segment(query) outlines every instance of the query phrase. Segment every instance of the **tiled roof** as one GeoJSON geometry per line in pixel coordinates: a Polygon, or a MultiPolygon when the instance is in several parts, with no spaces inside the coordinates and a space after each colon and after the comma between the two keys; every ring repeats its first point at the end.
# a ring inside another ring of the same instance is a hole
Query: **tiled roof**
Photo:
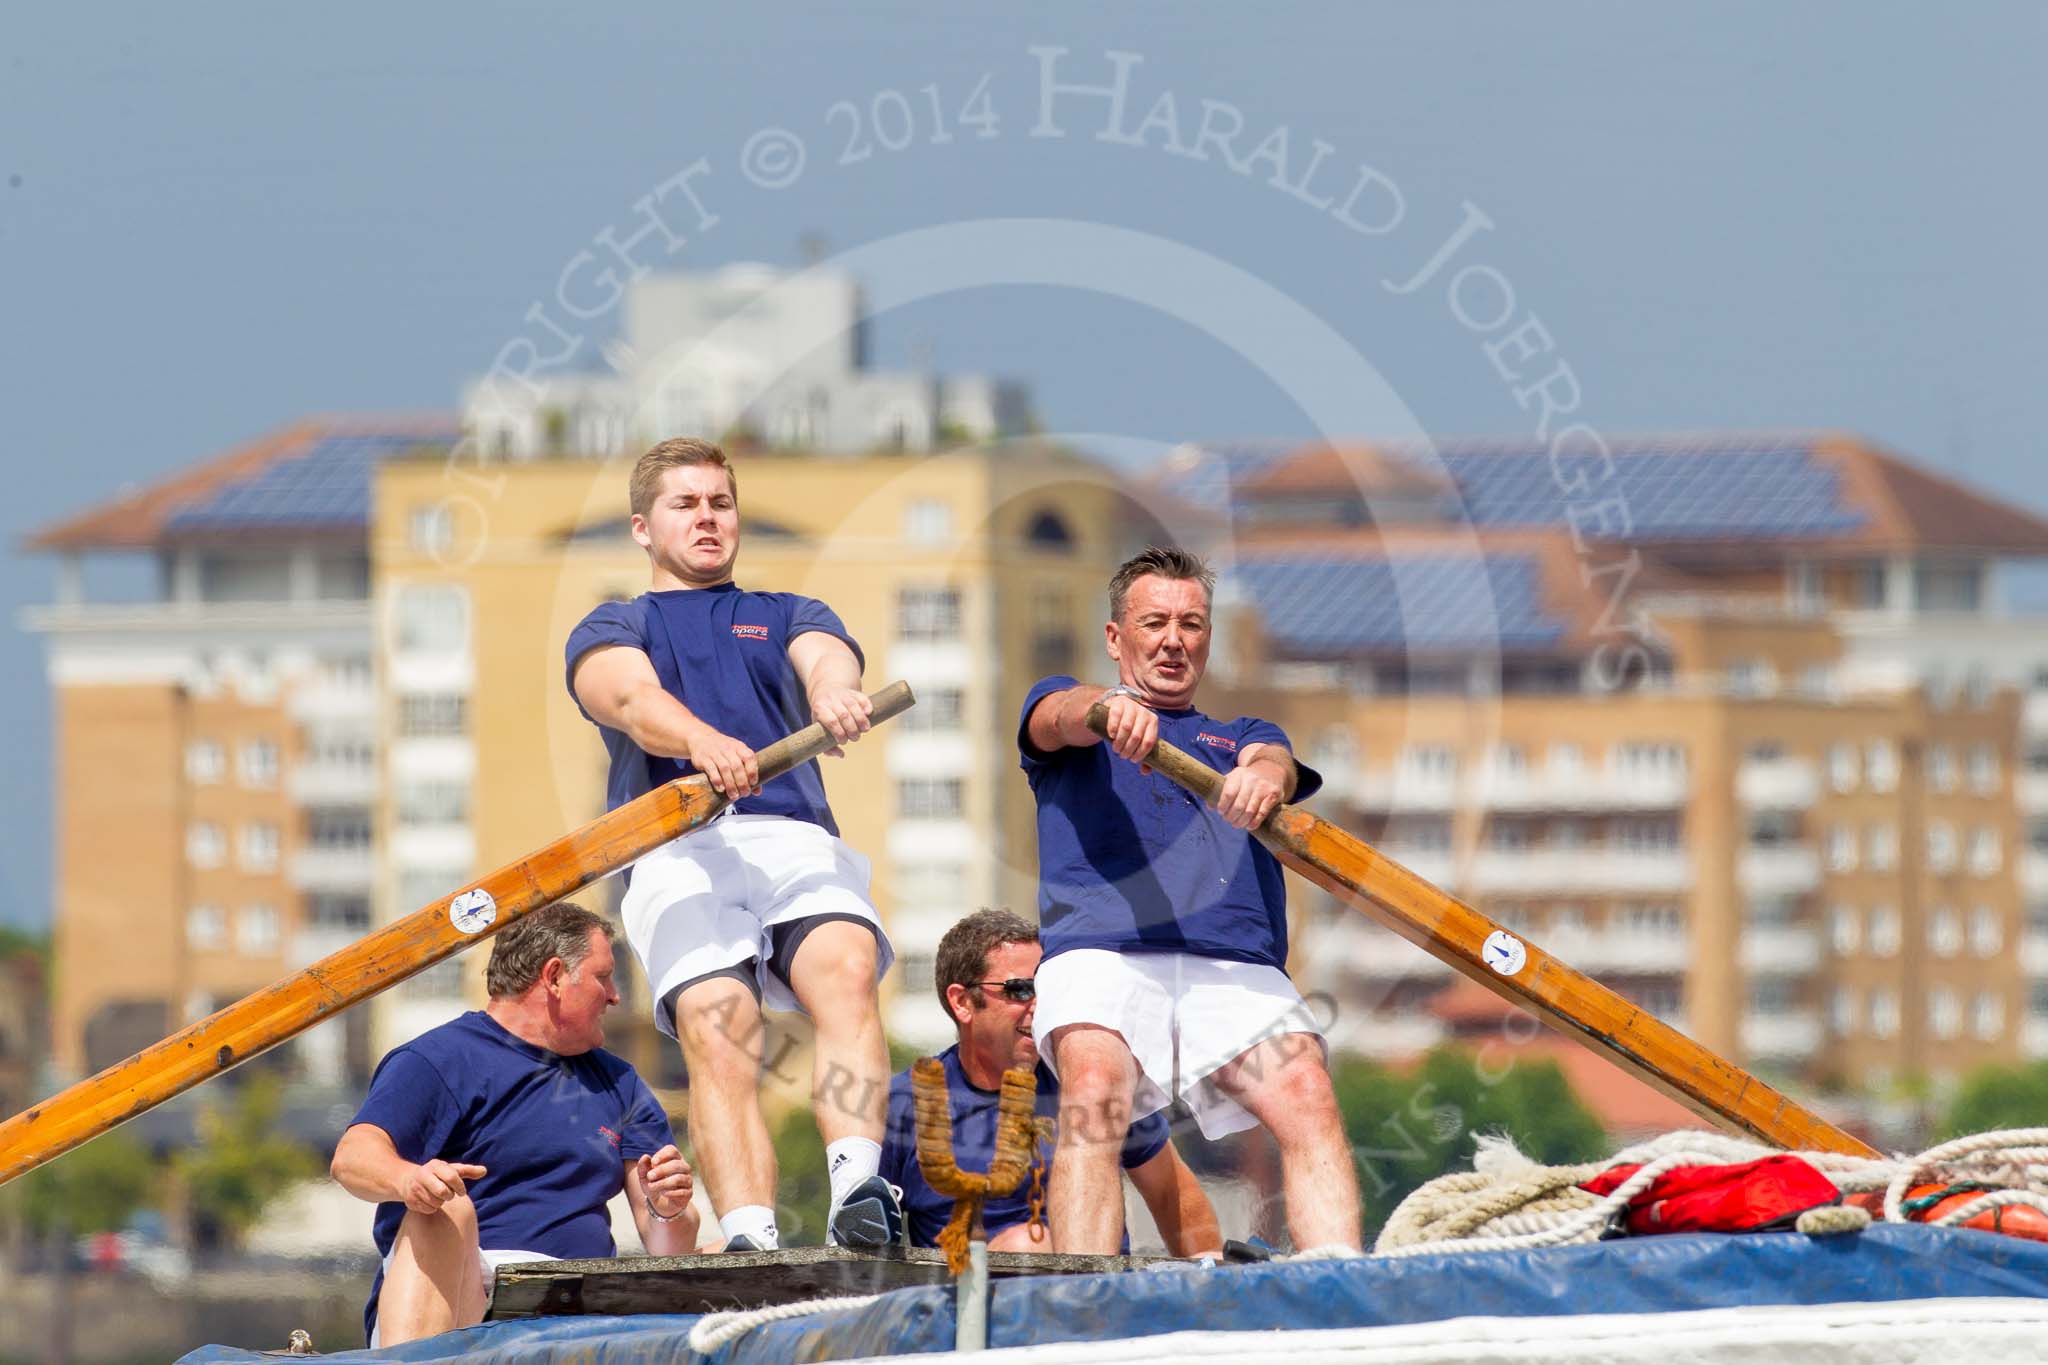
{"type": "Polygon", "coordinates": [[[1556,645],[1567,634],[1568,623],[1552,614],[1542,601],[1540,564],[1534,554],[1409,551],[1389,547],[1384,556],[1269,553],[1239,560],[1228,578],[1256,601],[1267,637],[1291,655],[1337,656],[1365,649],[1453,650],[1466,648],[1541,649],[1556,645]]]}
{"type": "Polygon", "coordinates": [[[30,550],[144,549],[178,537],[264,530],[287,532],[367,530],[372,471],[377,462],[425,446],[450,444],[460,436],[459,422],[451,416],[314,418],[288,427],[136,491],[34,532],[25,543],[30,550]]]}
{"type": "Polygon", "coordinates": [[[1361,476],[1384,481],[1388,467],[1406,461],[1420,472],[1446,474],[1457,490],[1445,500],[1451,517],[1482,530],[1569,526],[1587,539],[1686,546],[1771,542],[1824,545],[1852,553],[1945,549],[2048,556],[2048,519],[1925,470],[1854,437],[1818,432],[1605,436],[1606,456],[1584,447],[1553,457],[1546,444],[1524,437],[1445,439],[1428,446],[1398,443],[1299,446],[1276,453],[1272,443],[1240,443],[1182,448],[1159,477],[1163,484],[1185,483],[1212,500],[1227,497],[1237,509],[1267,493],[1345,495],[1361,488],[1361,476]]]}

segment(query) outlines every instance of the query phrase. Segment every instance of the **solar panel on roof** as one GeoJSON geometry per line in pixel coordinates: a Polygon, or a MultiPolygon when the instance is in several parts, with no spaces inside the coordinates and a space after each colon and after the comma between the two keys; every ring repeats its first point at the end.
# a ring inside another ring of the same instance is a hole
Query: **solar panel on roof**
{"type": "Polygon", "coordinates": [[[1378,649],[1533,649],[1554,645],[1564,634],[1564,624],[1545,613],[1539,598],[1540,571],[1533,557],[1513,555],[1468,556],[1438,554],[1372,559],[1305,556],[1241,561],[1229,576],[1257,602],[1268,637],[1291,653],[1323,655],[1378,649]]]}
{"type": "Polygon", "coordinates": [[[300,454],[277,460],[250,477],[226,484],[210,497],[172,515],[165,524],[171,532],[222,531],[242,529],[368,529],[373,471],[377,463],[417,448],[426,438],[417,434],[322,436],[300,454]]]}

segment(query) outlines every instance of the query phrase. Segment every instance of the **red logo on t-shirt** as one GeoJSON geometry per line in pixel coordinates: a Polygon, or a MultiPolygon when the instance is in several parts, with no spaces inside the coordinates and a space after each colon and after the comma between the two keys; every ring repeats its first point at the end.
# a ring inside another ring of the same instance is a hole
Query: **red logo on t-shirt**
{"type": "Polygon", "coordinates": [[[604,1125],[599,1125],[599,1130],[616,1149],[622,1145],[620,1136],[609,1127],[604,1125]]]}
{"type": "Polygon", "coordinates": [[[732,627],[732,632],[736,638],[752,640],[767,641],[769,637],[768,627],[764,625],[736,623],[732,627]]]}
{"type": "Polygon", "coordinates": [[[1234,752],[1238,747],[1237,741],[1205,731],[1197,733],[1196,742],[1234,752]]]}

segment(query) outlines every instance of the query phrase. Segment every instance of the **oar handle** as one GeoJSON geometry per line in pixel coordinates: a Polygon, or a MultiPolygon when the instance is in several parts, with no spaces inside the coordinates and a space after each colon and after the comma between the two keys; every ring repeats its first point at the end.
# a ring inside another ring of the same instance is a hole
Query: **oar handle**
{"type": "MultiPolygon", "coordinates": [[[[1202,798],[1207,804],[1214,806],[1220,797],[1224,776],[1213,768],[1164,740],[1159,740],[1143,761],[1202,798]]],[[[1108,713],[1106,705],[1098,701],[1090,707],[1085,719],[1088,728],[1107,739],[1108,713]]]]}
{"type": "MultiPolygon", "coordinates": [[[[764,783],[824,754],[837,744],[822,723],[814,723],[758,751],[756,757],[760,781],[764,783]]],[[[869,695],[872,724],[880,724],[910,708],[916,701],[907,681],[897,680],[869,695]]]]}

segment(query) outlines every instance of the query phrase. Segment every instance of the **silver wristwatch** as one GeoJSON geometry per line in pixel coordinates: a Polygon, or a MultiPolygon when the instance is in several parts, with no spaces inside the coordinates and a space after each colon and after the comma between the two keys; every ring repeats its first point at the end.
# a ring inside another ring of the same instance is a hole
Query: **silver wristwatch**
{"type": "Polygon", "coordinates": [[[1113,697],[1122,696],[1128,697],[1149,708],[1151,704],[1142,694],[1132,687],[1121,683],[1107,689],[1098,697],[1097,701],[1105,703],[1113,697]]]}

